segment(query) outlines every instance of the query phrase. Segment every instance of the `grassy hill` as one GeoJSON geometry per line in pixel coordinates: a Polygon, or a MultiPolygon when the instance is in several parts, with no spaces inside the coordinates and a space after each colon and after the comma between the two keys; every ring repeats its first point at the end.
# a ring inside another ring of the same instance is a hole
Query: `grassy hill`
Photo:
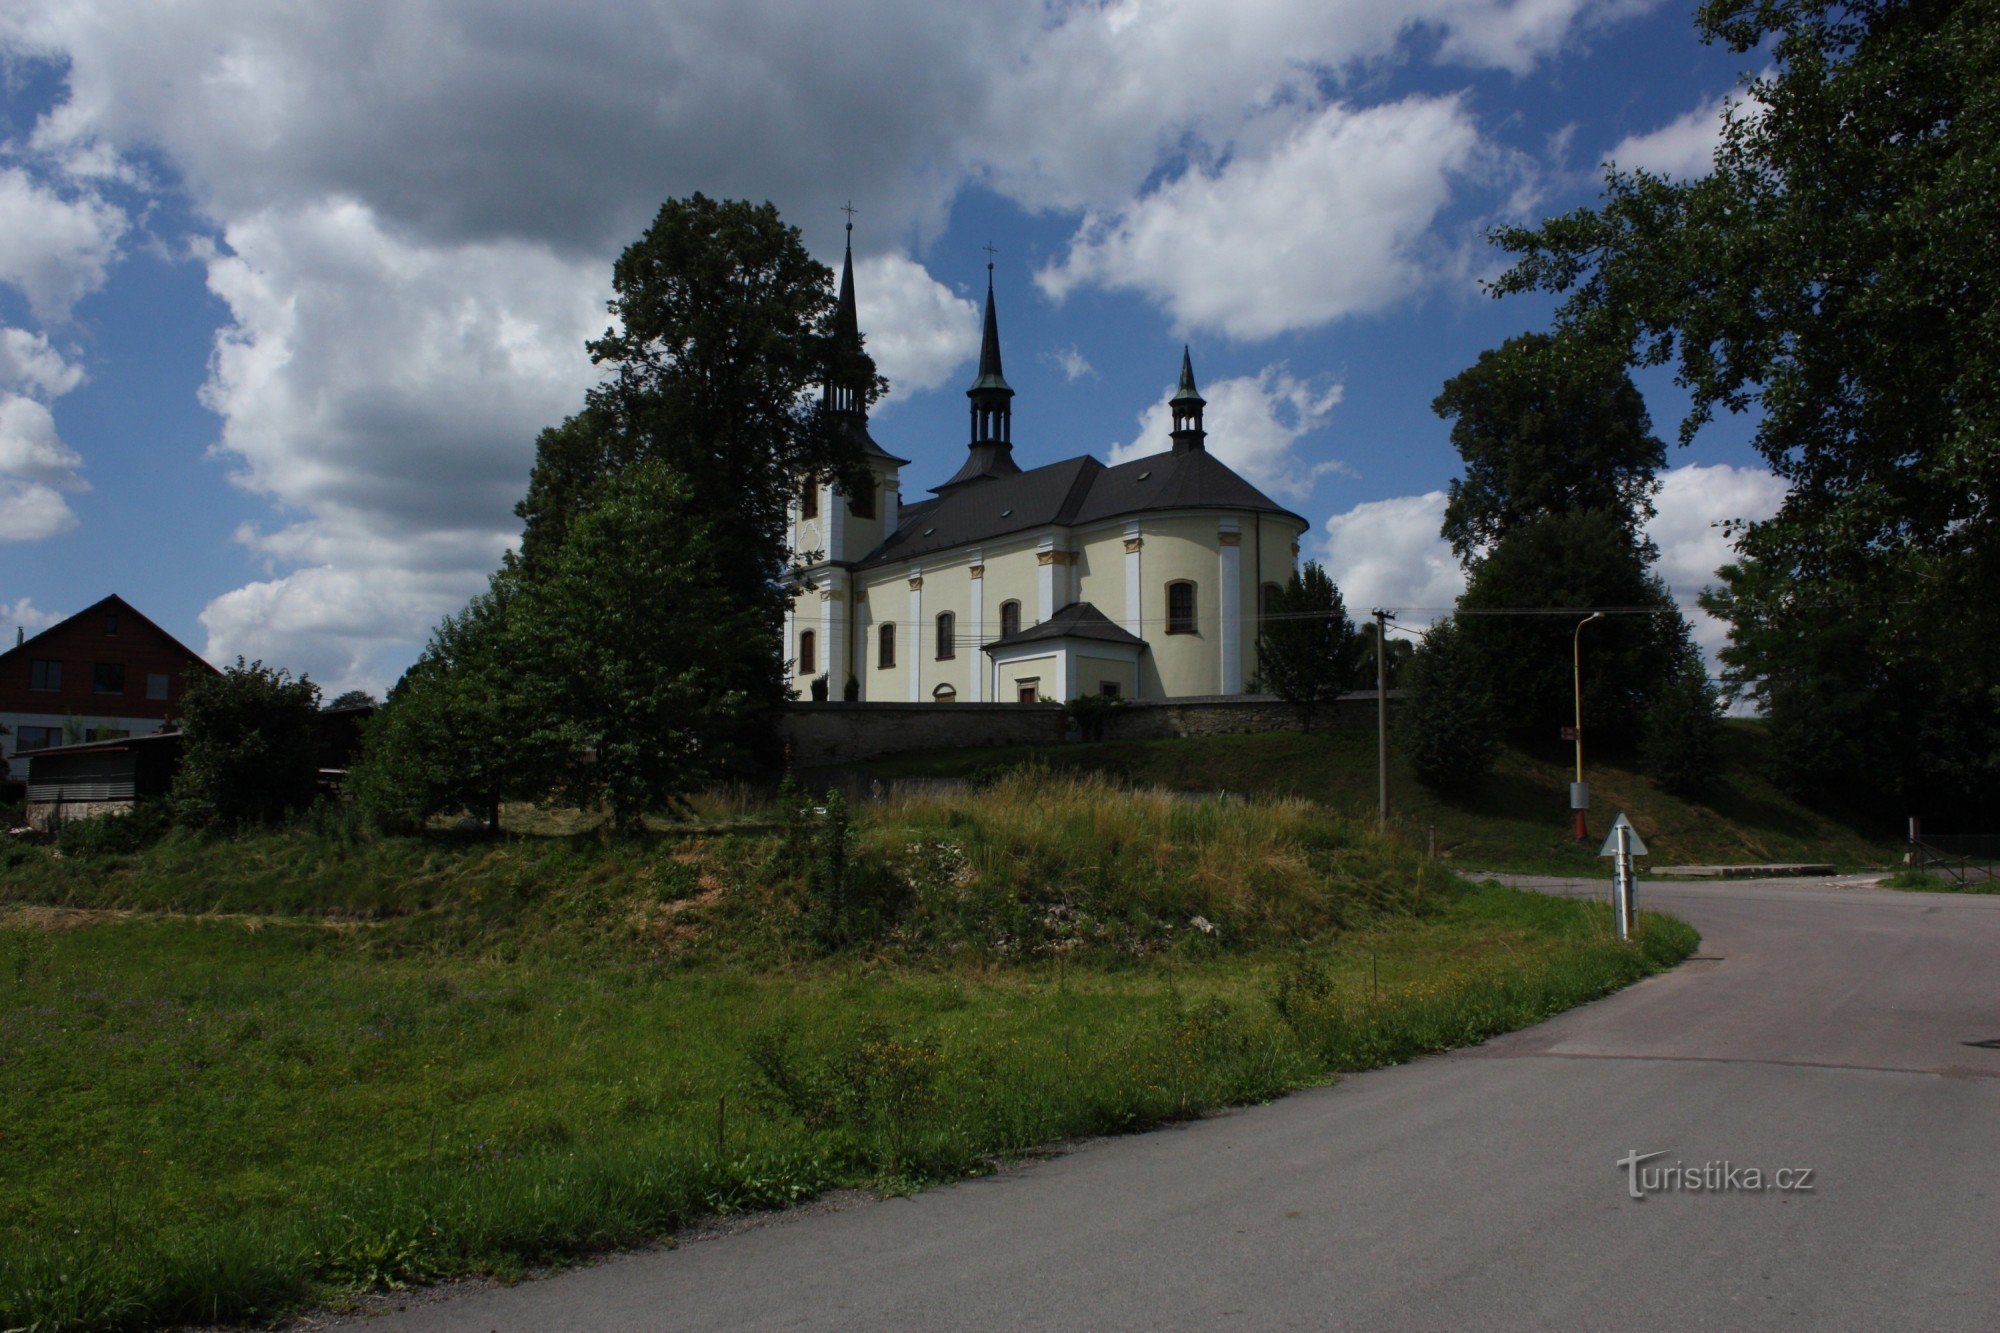
{"type": "MultiPolygon", "coordinates": [[[[1483,785],[1467,797],[1441,798],[1417,782],[1391,733],[1391,817],[1406,839],[1421,850],[1434,837],[1439,858],[1463,868],[1545,873],[1604,874],[1597,850],[1615,813],[1627,812],[1650,850],[1642,867],[1816,861],[1855,871],[1892,865],[1903,850],[1893,827],[1863,829],[1811,810],[1786,796],[1760,776],[1767,735],[1756,722],[1738,721],[1725,727],[1725,772],[1705,800],[1689,801],[1666,792],[1629,767],[1586,760],[1593,801],[1589,842],[1580,846],[1571,836],[1567,786],[1573,774],[1568,755],[1507,749],[1483,785]]],[[[878,777],[977,777],[1020,763],[1103,773],[1131,785],[1307,798],[1348,817],[1372,818],[1377,807],[1377,740],[1371,731],[1306,735],[1288,733],[1010,748],[894,757],[869,766],[878,777]]]]}
{"type": "Polygon", "coordinates": [[[1614,941],[1603,905],[1468,884],[1369,827],[1300,800],[1217,801],[1034,772],[980,787],[827,809],[710,805],[702,822],[622,841],[585,833],[379,837],[326,809],[287,828],[226,840],[180,834],[119,846],[143,824],[65,829],[64,845],[0,847],[0,1329],[134,1329],[255,1322],[376,1290],[477,1272],[507,1277],[566,1257],[651,1242],[717,1212],[783,1205],[840,1185],[898,1189],[970,1173],[1050,1140],[1144,1128],[1524,1026],[1677,962],[1696,946],[1692,928],[1648,913],[1634,946],[1614,941]]]}

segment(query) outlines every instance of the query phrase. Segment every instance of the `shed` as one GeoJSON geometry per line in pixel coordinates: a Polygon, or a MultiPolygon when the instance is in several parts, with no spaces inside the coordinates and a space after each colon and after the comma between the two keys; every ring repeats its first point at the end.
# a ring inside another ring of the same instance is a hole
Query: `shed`
{"type": "Polygon", "coordinates": [[[154,735],[47,748],[30,754],[25,815],[31,827],[46,828],[52,818],[66,820],[129,811],[137,800],[166,796],[179,766],[182,736],[176,731],[154,735]]]}

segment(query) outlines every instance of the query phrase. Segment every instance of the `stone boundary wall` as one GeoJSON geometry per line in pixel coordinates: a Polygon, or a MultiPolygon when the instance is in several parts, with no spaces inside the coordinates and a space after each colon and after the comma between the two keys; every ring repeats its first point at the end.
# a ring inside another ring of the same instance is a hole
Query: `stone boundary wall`
{"type": "MultiPolygon", "coordinates": [[[[899,753],[1064,743],[1080,739],[1077,729],[1058,704],[841,702],[794,702],[785,708],[779,727],[795,768],[808,770],[844,766],[899,753]]],[[[1271,696],[1210,696],[1130,702],[1105,714],[1104,740],[1143,739],[1301,730],[1298,709],[1271,696]]],[[[1351,692],[1315,711],[1314,729],[1364,729],[1376,725],[1376,695],[1351,692]]],[[[1390,691],[1392,706],[1401,692],[1390,691]]]]}

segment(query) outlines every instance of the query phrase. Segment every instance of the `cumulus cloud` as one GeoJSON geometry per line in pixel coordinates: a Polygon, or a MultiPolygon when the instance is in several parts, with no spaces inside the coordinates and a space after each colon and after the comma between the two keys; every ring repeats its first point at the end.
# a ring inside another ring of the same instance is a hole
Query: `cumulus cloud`
{"type": "MultiPolygon", "coordinates": [[[[1377,606],[1412,608],[1401,622],[1412,627],[1425,627],[1463,591],[1464,576],[1440,532],[1447,494],[1435,490],[1426,494],[1365,503],[1327,520],[1322,557],[1351,608],[1377,606]]],[[[1715,582],[1717,568],[1737,558],[1723,528],[1728,522],[1761,520],[1775,514],[1785,495],[1785,483],[1772,473],[1753,467],[1691,464],[1665,471],[1647,534],[1661,551],[1656,569],[1687,616],[1711,665],[1727,638],[1727,627],[1694,605],[1701,591],[1715,582]]]]}
{"type": "MultiPolygon", "coordinates": [[[[1222,379],[1204,387],[1206,448],[1257,486],[1294,500],[1303,500],[1322,476],[1352,472],[1342,461],[1327,459],[1314,461],[1301,457],[1301,441],[1324,425],[1345,393],[1341,384],[1298,378],[1281,366],[1269,366],[1255,375],[1222,379]]],[[[1139,417],[1140,431],[1132,441],[1114,447],[1107,457],[1114,464],[1162,452],[1170,447],[1171,413],[1167,400],[1173,390],[1169,385],[1139,417]]]]}
{"type": "Polygon", "coordinates": [[[24,169],[0,167],[0,280],[21,290],[37,320],[54,323],[66,319],[77,301],[101,287],[128,223],[122,211],[84,193],[68,197],[34,180],[24,169]]]}
{"type": "Polygon", "coordinates": [[[1413,629],[1426,628],[1441,612],[1450,608],[1464,588],[1464,576],[1448,545],[1439,535],[1447,498],[1443,491],[1365,502],[1326,520],[1322,558],[1352,614],[1358,617],[1374,606],[1399,610],[1398,623],[1413,629]]]}
{"type": "Polygon", "coordinates": [[[1043,359],[1057,368],[1063,375],[1066,381],[1072,383],[1084,378],[1099,379],[1098,372],[1077,346],[1073,344],[1066,348],[1043,354],[1043,359]]]}
{"type": "Polygon", "coordinates": [[[77,527],[77,519],[62,493],[89,489],[81,474],[82,458],[61,440],[48,401],[79,384],[82,374],[40,335],[13,328],[0,328],[0,541],[34,541],[63,534],[77,527]]]}
{"type": "Polygon", "coordinates": [[[1086,216],[1063,259],[1038,271],[1036,281],[1057,300],[1083,284],[1140,292],[1167,309],[1179,329],[1215,328],[1241,339],[1258,339],[1381,308],[1421,286],[1431,275],[1421,253],[1424,236],[1450,196],[1454,178],[1471,167],[1480,144],[1479,133],[1458,97],[1414,97],[1367,109],[1333,105],[1301,118],[1268,152],[1234,158],[1212,169],[1192,166],[1122,210],[1086,216]]]}
{"type": "MultiPolygon", "coordinates": [[[[31,598],[23,596],[9,602],[0,600],[0,630],[18,629],[29,635],[33,635],[65,618],[63,614],[45,612],[34,606],[31,598]]],[[[12,647],[11,637],[5,641],[5,646],[12,647]]]]}
{"type": "Polygon", "coordinates": [[[208,285],[229,308],[233,322],[221,333],[202,400],[224,419],[218,452],[238,464],[233,480],[307,517],[273,534],[248,529],[240,539],[271,563],[307,565],[291,576],[235,592],[212,606],[210,655],[223,659],[247,643],[253,655],[277,655],[254,644],[248,617],[268,610],[275,644],[308,620],[303,606],[317,594],[339,594],[324,620],[326,634],[420,642],[423,628],[475,591],[517,527],[510,510],[525,488],[536,432],[575,410],[594,375],[582,343],[603,330],[605,278],[601,265],[560,259],[544,248],[513,241],[432,247],[391,233],[359,203],[338,202],[232,224],[208,265],[208,285]],[[374,629],[356,630],[355,601],[374,590],[381,595],[374,629]],[[425,609],[413,618],[397,610],[418,602],[425,609]]]}
{"type": "Polygon", "coordinates": [[[935,279],[922,265],[899,253],[872,257],[856,261],[856,307],[869,352],[890,384],[892,398],[937,387],[976,353],[979,339],[980,308],[935,279]]]}
{"type": "Polygon", "coordinates": [[[1706,101],[1670,122],[1648,132],[1625,136],[1606,156],[1606,162],[1626,171],[1642,169],[1671,179],[1692,179],[1708,175],[1714,167],[1714,156],[1727,117],[1732,114],[1740,119],[1761,116],[1763,105],[1738,95],[1725,94],[1706,101]]]}
{"type": "Polygon", "coordinates": [[[1685,465],[1664,473],[1654,516],[1646,531],[1661,552],[1657,571],[1670,586],[1678,603],[1687,609],[1696,637],[1711,661],[1727,640],[1727,626],[1694,605],[1702,590],[1716,582],[1716,570],[1737,558],[1723,525],[1739,521],[1758,521],[1775,515],[1788,489],[1782,479],[1762,468],[1719,465],[1685,465]]]}

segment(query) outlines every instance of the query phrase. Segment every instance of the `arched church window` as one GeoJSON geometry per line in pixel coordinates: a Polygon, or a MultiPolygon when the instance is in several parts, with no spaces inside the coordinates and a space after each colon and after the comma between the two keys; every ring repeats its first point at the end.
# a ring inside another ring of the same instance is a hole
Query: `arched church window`
{"type": "Polygon", "coordinates": [[[956,701],[956,692],[954,687],[948,684],[940,684],[933,689],[933,702],[948,703],[956,701]]]}
{"type": "Polygon", "coordinates": [[[951,612],[942,612],[936,618],[936,660],[953,660],[956,656],[955,627],[955,614],[951,612]]]}
{"type": "Polygon", "coordinates": [[[1005,639],[1018,634],[1020,630],[1020,603],[1014,599],[1002,603],[1000,609],[1000,638],[1005,639]]]}
{"type": "Polygon", "coordinates": [[[870,485],[849,498],[850,513],[855,517],[862,519],[873,519],[876,515],[876,501],[875,488],[871,481],[870,485]]]}
{"type": "Polygon", "coordinates": [[[1171,634],[1196,634],[1196,585],[1191,581],[1177,581],[1167,584],[1167,620],[1166,633],[1171,634]]]}
{"type": "Polygon", "coordinates": [[[819,515],[819,487],[816,480],[809,479],[801,490],[799,511],[801,519],[816,519],[819,515]]]}
{"type": "Polygon", "coordinates": [[[896,643],[895,627],[894,623],[886,623],[880,626],[878,633],[878,668],[891,668],[895,666],[896,643]]]}
{"type": "Polygon", "coordinates": [[[811,676],[817,674],[816,633],[811,630],[805,630],[799,636],[796,674],[800,676],[811,676]]]}
{"type": "Polygon", "coordinates": [[[1279,597],[1282,591],[1280,584],[1267,582],[1260,587],[1259,617],[1268,620],[1277,610],[1279,597]]]}

